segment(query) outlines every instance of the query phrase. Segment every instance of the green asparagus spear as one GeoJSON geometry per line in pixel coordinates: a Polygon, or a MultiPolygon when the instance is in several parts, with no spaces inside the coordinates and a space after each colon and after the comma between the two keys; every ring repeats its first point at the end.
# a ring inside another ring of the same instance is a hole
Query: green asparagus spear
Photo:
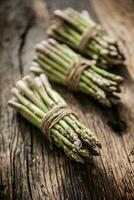
{"type": "MultiPolygon", "coordinates": [[[[28,75],[21,80],[17,81],[15,86],[12,90],[13,99],[9,100],[8,104],[14,108],[25,118],[38,128],[42,130],[47,138],[46,132],[43,131],[42,126],[44,122],[44,118],[50,113],[55,106],[67,106],[64,100],[57,92],[53,90],[46,77],[43,73],[39,76],[33,77],[28,75]]],[[[94,133],[93,133],[81,123],[77,117],[72,113],[68,113],[61,118],[55,123],[50,128],[50,138],[53,143],[55,143],[58,147],[62,148],[68,157],[78,162],[84,163],[85,161],[90,160],[93,155],[99,155],[99,150],[101,146],[100,142],[99,142],[94,133]]]]}
{"type": "Polygon", "coordinates": [[[66,8],[65,10],[61,11],[62,10],[57,10],[54,12],[54,16],[52,20],[48,29],[47,33],[49,37],[52,37],[59,41],[68,45],[82,54],[92,59],[98,60],[97,61],[101,67],[105,68],[109,68],[109,67],[114,65],[123,64],[125,59],[124,56],[119,49],[118,41],[114,39],[109,36],[107,36],[100,26],[97,25],[91,18],[84,15],[83,14],[76,11],[71,8],[66,8]]]}
{"type": "MultiPolygon", "coordinates": [[[[30,70],[36,74],[45,73],[48,77],[51,80],[59,83],[63,85],[70,86],[69,82],[67,80],[71,70],[74,70],[75,67],[74,64],[81,65],[81,62],[79,63],[81,60],[87,63],[85,68],[83,68],[81,72],[78,71],[79,69],[75,73],[81,73],[77,84],[77,88],[76,89],[81,91],[89,95],[103,105],[106,106],[110,107],[111,105],[111,96],[113,100],[115,96],[116,98],[116,94],[120,92],[120,88],[122,81],[123,83],[123,79],[122,77],[106,71],[106,70],[102,69],[95,65],[96,62],[92,60],[89,61],[83,58],[78,54],[75,53],[75,52],[65,45],[59,44],[58,42],[51,38],[47,40],[43,41],[36,46],[36,56],[30,68],[30,70]]],[[[74,80],[70,80],[71,85],[71,89],[74,89],[73,86],[75,83],[75,74],[72,77],[74,80]]],[[[76,74],[76,80],[79,75],[80,74],[76,74]]],[[[78,68],[84,66],[77,66],[78,68]]]]}

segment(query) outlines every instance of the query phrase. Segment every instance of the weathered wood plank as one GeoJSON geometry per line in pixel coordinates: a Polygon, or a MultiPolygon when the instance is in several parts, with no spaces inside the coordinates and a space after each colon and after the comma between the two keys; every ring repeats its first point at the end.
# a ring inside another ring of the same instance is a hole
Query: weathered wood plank
{"type": "Polygon", "coordinates": [[[133,108],[134,106],[134,88],[133,73],[134,69],[133,60],[133,15],[133,4],[129,1],[96,0],[92,1],[85,0],[81,1],[69,0],[54,0],[38,1],[34,0],[24,1],[17,0],[12,1],[2,1],[0,8],[0,25],[1,29],[0,48],[0,119],[0,177],[0,197],[3,199],[29,199],[43,199],[47,200],[72,199],[88,200],[93,199],[107,199],[111,200],[116,199],[134,199],[134,194],[133,190],[134,186],[133,168],[134,156],[129,153],[133,150],[134,112],[133,108]],[[126,81],[122,95],[122,103],[118,108],[111,110],[111,113],[98,105],[90,98],[82,94],[74,94],[68,91],[64,88],[53,84],[56,89],[63,95],[72,109],[77,112],[83,122],[92,129],[96,133],[103,145],[101,156],[96,159],[94,165],[79,165],[69,160],[56,146],[53,151],[50,150],[47,142],[40,132],[21,117],[12,113],[12,109],[7,108],[7,100],[10,95],[10,90],[14,82],[29,71],[29,66],[33,57],[35,44],[39,41],[45,38],[45,31],[48,21],[48,10],[51,16],[53,11],[57,8],[63,8],[70,6],[78,10],[84,9],[88,9],[93,17],[99,21],[109,33],[120,38],[122,42],[122,47],[127,58],[127,64],[128,72],[124,69],[121,73],[126,77],[126,81]],[[116,119],[119,124],[120,120],[118,114],[127,124],[127,129],[124,133],[120,134],[115,133],[108,125],[108,120],[112,121],[116,119]],[[122,19],[125,14],[125,20],[122,19]]]}

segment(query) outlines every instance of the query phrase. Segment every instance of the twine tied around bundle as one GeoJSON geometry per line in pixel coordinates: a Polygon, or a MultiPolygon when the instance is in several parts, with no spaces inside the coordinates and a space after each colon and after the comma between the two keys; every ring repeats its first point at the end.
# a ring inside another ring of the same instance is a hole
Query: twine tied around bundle
{"type": "Polygon", "coordinates": [[[67,115],[72,114],[74,114],[76,117],[76,114],[72,111],[65,105],[66,106],[55,105],[45,116],[42,121],[41,129],[44,134],[45,134],[48,139],[50,143],[50,147],[52,147],[51,136],[51,128],[62,119],[67,115]]]}
{"type": "Polygon", "coordinates": [[[95,36],[96,36],[96,35],[100,29],[100,27],[96,25],[93,26],[88,28],[83,32],[83,33],[81,37],[81,39],[78,46],[78,49],[80,53],[84,53],[85,49],[86,50],[89,40],[95,36]]]}
{"type": "MultiPolygon", "coordinates": [[[[88,44],[88,42],[92,37],[96,36],[96,35],[100,29],[100,26],[96,24],[92,25],[94,26],[87,27],[85,31],[82,33],[80,41],[78,47],[77,47],[80,53],[84,53],[84,51],[85,51],[88,44]]],[[[53,28],[51,29],[56,30],[60,29],[58,28],[61,27],[64,22],[64,21],[71,25],[72,27],[77,25],[75,23],[72,19],[72,18],[62,11],[61,10],[57,10],[54,12],[55,16],[59,17],[58,18],[57,23],[56,23],[52,26],[53,28]]]]}
{"type": "Polygon", "coordinates": [[[87,60],[81,57],[79,57],[78,60],[74,61],[70,67],[68,74],[66,78],[66,84],[68,88],[74,91],[77,91],[78,89],[78,85],[83,72],[87,67],[90,67],[94,65],[95,63],[95,61],[93,60],[87,60]]]}

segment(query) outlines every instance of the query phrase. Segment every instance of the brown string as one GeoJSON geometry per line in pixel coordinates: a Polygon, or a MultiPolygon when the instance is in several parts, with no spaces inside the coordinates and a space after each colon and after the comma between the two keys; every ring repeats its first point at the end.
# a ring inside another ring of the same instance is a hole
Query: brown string
{"type": "Polygon", "coordinates": [[[80,80],[82,73],[84,69],[93,65],[94,63],[95,65],[94,61],[90,61],[83,58],[80,58],[72,64],[69,70],[69,72],[66,78],[66,83],[69,88],[75,91],[79,90],[78,89],[79,80],[80,80]]]}
{"type": "Polygon", "coordinates": [[[81,38],[80,42],[78,46],[78,50],[82,53],[84,53],[85,50],[88,44],[88,41],[97,34],[97,33],[99,29],[99,27],[95,25],[91,27],[90,27],[86,30],[84,31],[81,37],[81,38]]]}
{"type": "Polygon", "coordinates": [[[45,135],[46,135],[50,142],[51,147],[52,147],[51,142],[51,137],[50,132],[52,127],[57,123],[65,116],[72,113],[74,114],[76,114],[72,111],[66,106],[55,105],[45,116],[42,121],[41,129],[45,135]]]}
{"type": "MultiPolygon", "coordinates": [[[[89,39],[93,37],[97,34],[100,29],[101,28],[97,25],[93,25],[91,28],[91,26],[86,29],[83,33],[81,37],[81,38],[80,42],[78,46],[78,50],[82,53],[84,53],[85,50],[88,44],[89,39]]],[[[55,15],[59,18],[59,23],[56,23],[58,24],[54,26],[57,31],[59,27],[60,26],[62,25],[62,20],[68,23],[73,26],[74,26],[74,22],[68,15],[63,12],[59,10],[57,11],[55,11],[55,15]]]]}

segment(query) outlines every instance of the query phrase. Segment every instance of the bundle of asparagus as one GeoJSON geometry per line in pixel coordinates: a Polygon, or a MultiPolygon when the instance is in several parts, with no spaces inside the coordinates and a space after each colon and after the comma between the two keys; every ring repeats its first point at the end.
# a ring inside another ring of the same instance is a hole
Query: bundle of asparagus
{"type": "Polygon", "coordinates": [[[57,9],[54,13],[54,17],[51,22],[49,28],[47,32],[48,36],[55,38],[55,39],[68,45],[83,54],[92,59],[95,59],[99,63],[101,67],[106,68],[110,67],[110,66],[119,64],[123,64],[123,63],[125,59],[122,53],[120,52],[118,42],[114,39],[110,37],[108,37],[104,31],[89,17],[85,16],[83,13],[79,13],[71,8],[68,8],[63,11],[57,9]]]}
{"type": "Polygon", "coordinates": [[[79,55],[72,51],[68,46],[60,44],[53,39],[49,38],[48,40],[43,41],[36,46],[36,56],[32,65],[30,69],[33,72],[37,75],[41,73],[45,73],[49,79],[59,83],[65,85],[74,90],[79,90],[91,96],[99,102],[104,105],[110,107],[113,101],[118,100],[117,92],[120,92],[120,85],[124,79],[119,76],[106,71],[95,66],[95,62],[90,60],[90,61],[83,58],[79,55]]]}
{"type": "Polygon", "coordinates": [[[67,155],[72,159],[76,161],[84,163],[84,162],[89,160],[94,155],[99,155],[99,149],[101,148],[101,144],[93,133],[80,122],[78,118],[73,112],[68,109],[67,105],[60,95],[55,91],[51,87],[45,75],[41,74],[41,75],[36,77],[26,76],[21,80],[17,81],[16,86],[12,89],[13,99],[9,100],[8,104],[16,109],[23,116],[33,124],[43,131],[43,132],[48,138],[50,142],[54,142],[57,146],[62,148],[67,155]]]}

